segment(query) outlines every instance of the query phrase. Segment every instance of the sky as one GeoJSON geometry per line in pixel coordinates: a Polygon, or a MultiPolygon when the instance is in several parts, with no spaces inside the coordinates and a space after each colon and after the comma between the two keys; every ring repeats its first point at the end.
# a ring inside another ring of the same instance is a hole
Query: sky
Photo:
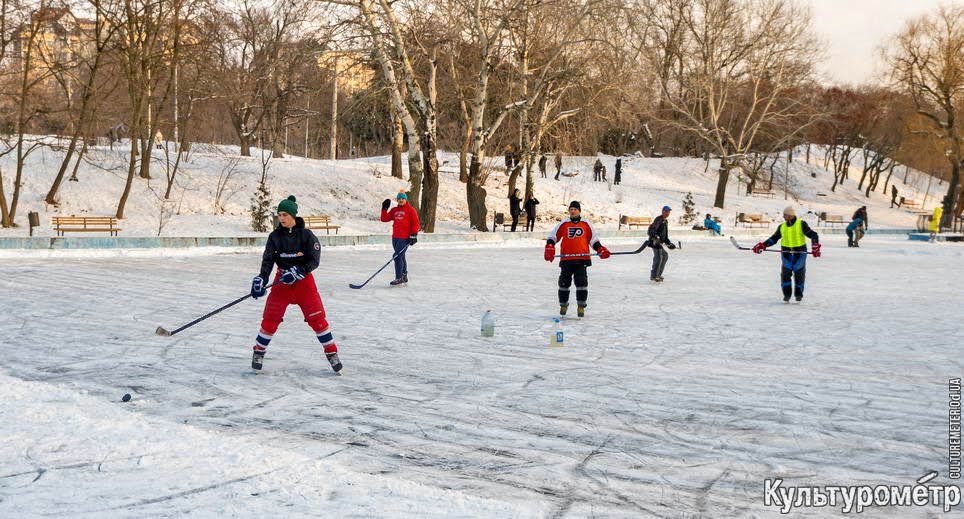
{"type": "Polygon", "coordinates": [[[963,4],[964,0],[854,0],[807,0],[812,7],[814,26],[821,38],[828,44],[825,61],[818,69],[826,82],[840,84],[851,84],[878,82],[883,71],[877,51],[885,41],[900,30],[906,21],[933,10],[940,5],[963,4]]]}

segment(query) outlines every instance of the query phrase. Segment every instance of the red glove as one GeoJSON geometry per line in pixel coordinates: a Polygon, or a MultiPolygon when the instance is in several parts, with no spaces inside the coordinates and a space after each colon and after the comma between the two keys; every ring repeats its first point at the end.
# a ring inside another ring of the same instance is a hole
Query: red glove
{"type": "Polygon", "coordinates": [[[546,244],[545,248],[544,255],[545,260],[549,262],[553,262],[555,255],[555,248],[553,244],[546,244]]]}
{"type": "Polygon", "coordinates": [[[604,246],[600,246],[597,250],[597,251],[599,255],[600,259],[607,259],[611,256],[611,252],[604,246]]]}
{"type": "Polygon", "coordinates": [[[763,252],[766,248],[765,244],[762,242],[758,242],[752,249],[753,253],[759,254],[763,252]]]}
{"type": "Polygon", "coordinates": [[[812,256],[816,258],[817,258],[821,257],[821,244],[819,243],[813,243],[812,246],[812,256]]]}

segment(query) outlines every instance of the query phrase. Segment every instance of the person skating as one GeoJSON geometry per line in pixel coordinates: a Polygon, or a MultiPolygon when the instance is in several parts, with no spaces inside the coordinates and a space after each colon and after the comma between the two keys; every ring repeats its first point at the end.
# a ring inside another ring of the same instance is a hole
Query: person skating
{"type": "Polygon", "coordinates": [[[856,210],[852,217],[852,220],[859,218],[861,219],[861,229],[865,231],[869,228],[869,219],[866,206],[862,206],[856,210]]]}
{"type": "Polygon", "coordinates": [[[278,266],[275,278],[275,285],[271,287],[265,305],[260,329],[254,346],[251,367],[261,371],[266,350],[281,322],[288,306],[294,304],[299,306],[307,323],[315,333],[333,370],[338,374],[343,369],[338,354],[338,350],[326,319],[326,313],[315,283],[312,273],[319,265],[320,255],[320,243],[311,230],[305,228],[304,220],[296,215],[298,210],[295,196],[290,196],[278,204],[279,226],[270,233],[263,254],[260,272],[252,281],[251,296],[256,299],[265,295],[268,282],[274,265],[278,266]]]}
{"type": "Polygon", "coordinates": [[[862,229],[862,220],[859,216],[854,218],[850,224],[846,228],[846,233],[848,237],[848,247],[859,247],[859,241],[862,237],[864,233],[862,229]]]}
{"type": "Polygon", "coordinates": [[[408,273],[406,255],[407,248],[417,243],[417,235],[420,230],[420,225],[418,215],[414,208],[407,203],[407,194],[402,190],[396,197],[397,203],[396,207],[389,209],[391,203],[390,199],[385,199],[382,204],[381,222],[393,222],[392,245],[395,254],[394,258],[395,278],[389,285],[397,286],[408,282],[408,273]]]}
{"type": "Polygon", "coordinates": [[[522,210],[520,205],[522,200],[520,199],[521,194],[520,190],[516,189],[509,198],[510,215],[512,220],[511,227],[511,232],[516,232],[518,223],[522,210]]]}
{"type": "Polygon", "coordinates": [[[526,231],[534,231],[534,226],[536,219],[536,207],[540,202],[533,196],[528,196],[523,205],[525,211],[527,215],[526,231]]]}
{"type": "Polygon", "coordinates": [[[764,242],[757,243],[752,249],[754,253],[760,254],[768,247],[780,241],[782,252],[781,286],[785,302],[789,302],[791,295],[795,295],[796,301],[801,301],[803,296],[805,282],[807,250],[806,243],[806,238],[810,238],[812,245],[812,255],[816,258],[821,257],[821,247],[818,234],[810,228],[806,222],[797,218],[794,208],[788,206],[783,213],[784,222],[779,226],[773,235],[764,242]]]}
{"type": "Polygon", "coordinates": [[[577,313],[578,317],[584,317],[588,299],[588,278],[587,267],[591,266],[590,249],[596,250],[602,260],[610,257],[610,251],[599,242],[597,234],[590,223],[581,219],[581,204],[573,200],[569,206],[569,219],[561,221],[549,234],[544,252],[545,261],[551,262],[555,259],[555,243],[560,243],[560,251],[563,256],[560,261],[560,276],[558,280],[558,296],[560,307],[560,315],[566,315],[570,297],[570,289],[574,280],[576,289],[577,313]]]}
{"type": "Polygon", "coordinates": [[[668,239],[668,218],[672,209],[668,206],[664,206],[660,215],[655,218],[648,229],[649,246],[654,252],[652,268],[651,269],[651,281],[659,283],[663,282],[662,274],[668,259],[668,254],[662,245],[665,245],[672,250],[677,246],[668,239]]]}

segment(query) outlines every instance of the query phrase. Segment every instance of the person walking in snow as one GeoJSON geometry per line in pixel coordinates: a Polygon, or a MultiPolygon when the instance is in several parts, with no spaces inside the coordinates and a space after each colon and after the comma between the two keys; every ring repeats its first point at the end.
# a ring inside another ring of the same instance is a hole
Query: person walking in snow
{"type": "Polygon", "coordinates": [[[648,242],[654,253],[651,271],[651,281],[658,283],[663,282],[662,274],[668,259],[668,254],[663,247],[664,244],[671,250],[676,249],[676,245],[669,240],[668,235],[668,219],[672,209],[668,206],[664,206],[660,215],[655,218],[648,229],[648,242]]]}
{"type": "Polygon", "coordinates": [[[781,286],[785,302],[789,302],[791,295],[795,295],[796,301],[801,301],[803,296],[805,280],[807,251],[806,238],[811,239],[813,257],[817,258],[821,257],[821,247],[818,234],[810,228],[806,222],[798,219],[794,208],[789,206],[784,209],[783,216],[784,220],[772,236],[765,241],[757,243],[752,249],[754,253],[759,254],[768,247],[780,241],[782,253],[781,286]]]}
{"type": "Polygon", "coordinates": [[[897,203],[898,191],[895,185],[891,185],[891,196],[892,194],[890,208],[893,208],[897,204],[899,209],[899,204],[897,203]]]}
{"type": "Polygon", "coordinates": [[[391,287],[408,283],[408,276],[407,261],[405,256],[407,248],[417,243],[417,235],[420,230],[419,216],[415,210],[407,201],[408,197],[404,191],[400,191],[396,197],[397,206],[389,209],[391,203],[390,199],[385,199],[382,204],[382,209],[380,218],[381,222],[393,222],[392,242],[394,254],[395,279],[390,282],[391,287]]]}
{"type": "Polygon", "coordinates": [[[549,232],[543,258],[550,263],[554,260],[556,243],[560,244],[561,254],[560,267],[561,271],[558,281],[558,296],[560,307],[560,315],[566,315],[569,304],[571,286],[575,281],[578,317],[584,317],[588,299],[588,278],[587,267],[591,266],[590,249],[596,250],[602,260],[610,257],[610,251],[599,242],[598,236],[591,224],[581,219],[581,204],[577,201],[572,201],[569,206],[569,219],[562,221],[549,232]]]}
{"type": "Polygon", "coordinates": [[[270,233],[263,253],[260,272],[253,280],[250,295],[256,299],[266,294],[268,282],[274,265],[278,268],[264,307],[261,325],[253,350],[251,366],[256,370],[261,370],[268,345],[283,319],[287,307],[293,303],[299,306],[305,320],[315,333],[333,370],[338,373],[343,369],[326,315],[312,272],[320,265],[320,243],[313,233],[305,227],[304,220],[297,215],[296,197],[292,195],[278,204],[279,226],[270,233]]]}
{"type": "Polygon", "coordinates": [[[533,196],[527,196],[523,205],[525,211],[527,215],[526,231],[534,231],[534,226],[536,219],[536,207],[540,202],[533,196]]]}
{"type": "Polygon", "coordinates": [[[563,156],[561,151],[557,151],[554,160],[554,164],[556,169],[556,173],[554,179],[554,180],[558,180],[561,172],[562,164],[562,160],[563,156]]]}
{"type": "Polygon", "coordinates": [[[603,167],[601,161],[598,157],[593,166],[594,181],[601,181],[601,173],[603,167]]]}
{"type": "Polygon", "coordinates": [[[721,229],[721,225],[712,218],[711,214],[707,213],[703,223],[704,228],[708,229],[714,232],[717,236],[722,236],[721,229]]]}
{"type": "Polygon", "coordinates": [[[862,219],[857,215],[846,228],[846,233],[848,237],[848,247],[859,247],[858,241],[862,238],[864,233],[862,229],[862,219]]]}
{"type": "Polygon", "coordinates": [[[545,154],[542,154],[538,162],[538,167],[541,174],[541,178],[547,178],[547,158],[545,154]]]}
{"type": "Polygon", "coordinates": [[[617,158],[614,168],[614,172],[613,185],[619,185],[621,181],[622,165],[622,158],[617,158]]]}
{"type": "Polygon", "coordinates": [[[511,232],[516,232],[519,219],[522,211],[520,205],[522,201],[520,197],[521,195],[520,190],[516,189],[509,198],[509,203],[510,215],[512,219],[511,232]]]}

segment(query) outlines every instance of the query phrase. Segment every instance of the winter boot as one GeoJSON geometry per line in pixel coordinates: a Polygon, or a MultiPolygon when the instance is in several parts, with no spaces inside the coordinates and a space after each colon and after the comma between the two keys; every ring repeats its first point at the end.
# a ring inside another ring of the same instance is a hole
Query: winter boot
{"type": "Polygon", "coordinates": [[[337,352],[330,353],[326,353],[326,356],[333,370],[334,371],[339,374],[342,369],[342,364],[339,359],[337,352]]]}
{"type": "Polygon", "coordinates": [[[252,369],[257,370],[261,370],[263,366],[263,359],[266,351],[254,351],[253,354],[251,364],[252,369]]]}
{"type": "Polygon", "coordinates": [[[791,295],[787,295],[785,297],[784,295],[783,302],[785,303],[789,303],[791,295]]]}
{"type": "Polygon", "coordinates": [[[406,283],[406,281],[403,276],[403,278],[399,278],[392,281],[390,283],[391,286],[395,286],[402,285],[406,283]]]}
{"type": "Polygon", "coordinates": [[[577,309],[577,315],[580,319],[581,318],[585,316],[585,306],[578,306],[577,309]]]}
{"type": "Polygon", "coordinates": [[[569,305],[561,305],[559,310],[560,316],[565,316],[567,312],[568,306],[569,305]]]}

